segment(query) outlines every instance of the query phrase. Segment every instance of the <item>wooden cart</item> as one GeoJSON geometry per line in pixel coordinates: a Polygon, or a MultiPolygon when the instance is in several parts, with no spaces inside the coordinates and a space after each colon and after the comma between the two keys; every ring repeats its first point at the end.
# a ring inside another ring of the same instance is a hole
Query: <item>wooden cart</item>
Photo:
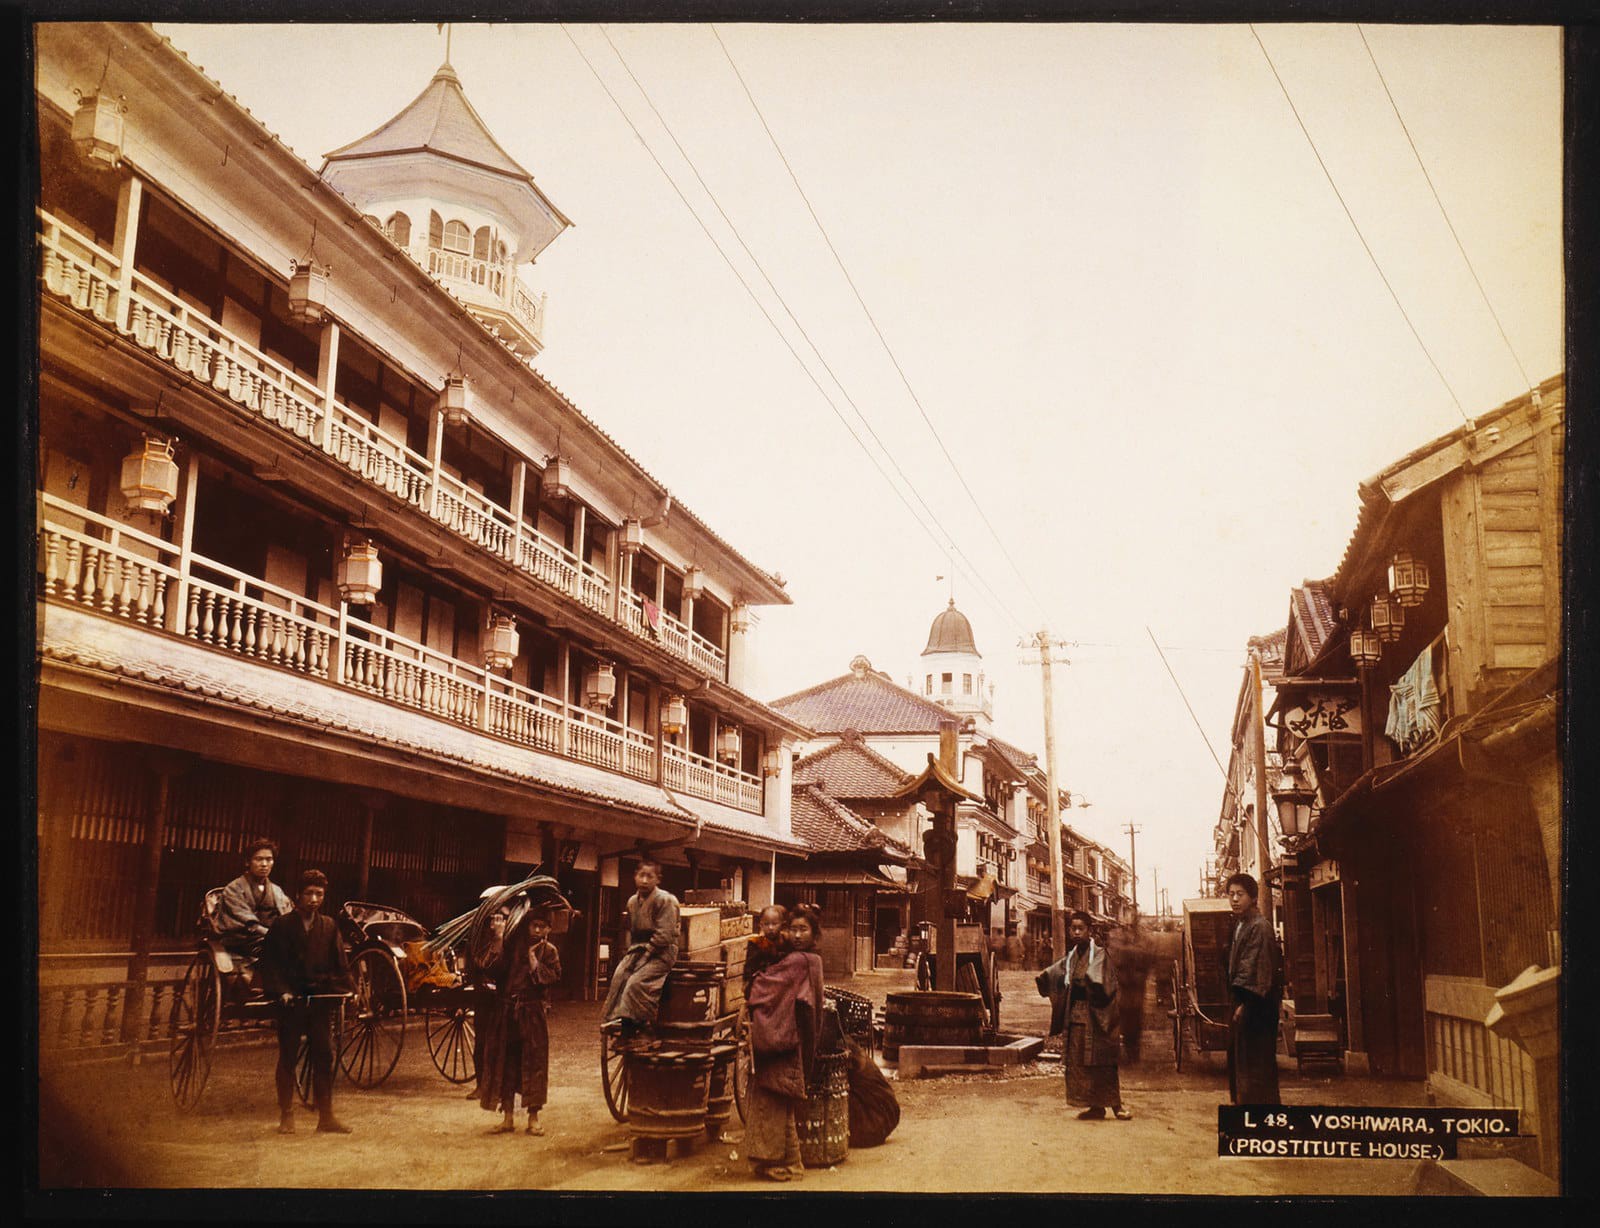
{"type": "Polygon", "coordinates": [[[1229,1042],[1229,1021],[1232,1005],[1227,978],[1228,957],[1235,921],[1227,899],[1204,898],[1185,900],[1181,952],[1172,969],[1174,1003],[1171,1011],[1175,1065],[1182,1070],[1186,1045],[1198,1052],[1225,1052],[1229,1042]]]}

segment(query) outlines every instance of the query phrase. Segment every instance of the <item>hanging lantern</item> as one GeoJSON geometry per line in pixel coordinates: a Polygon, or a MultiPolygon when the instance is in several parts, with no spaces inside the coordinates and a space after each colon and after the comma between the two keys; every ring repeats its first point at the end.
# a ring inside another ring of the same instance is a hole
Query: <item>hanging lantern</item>
{"type": "Polygon", "coordinates": [[[79,93],[80,103],[72,119],[71,138],[81,159],[93,169],[115,170],[120,166],[123,149],[125,102],[121,96],[116,97],[97,91],[91,94],[79,93]]]}
{"type": "Polygon", "coordinates": [[[621,550],[624,554],[631,554],[639,552],[643,547],[643,528],[641,523],[638,519],[628,518],[623,521],[621,536],[619,545],[621,550]]]}
{"type": "Polygon", "coordinates": [[[314,256],[309,255],[302,259],[290,262],[291,274],[288,290],[288,313],[296,323],[314,325],[322,323],[327,313],[327,289],[331,268],[315,260],[314,256]]]}
{"type": "Polygon", "coordinates": [[[781,774],[783,762],[783,752],[780,746],[767,750],[762,761],[763,774],[770,777],[776,777],[781,774]]]}
{"type": "Polygon", "coordinates": [[[1380,594],[1373,597],[1370,606],[1370,621],[1372,629],[1383,643],[1393,643],[1399,640],[1403,632],[1405,621],[1404,607],[1397,601],[1387,596],[1380,594]]]}
{"type": "Polygon", "coordinates": [[[557,456],[550,459],[544,473],[544,491],[551,498],[557,500],[566,500],[572,498],[573,494],[571,483],[572,474],[570,460],[565,457],[557,456]]]}
{"type": "Polygon", "coordinates": [[[593,708],[607,709],[612,705],[616,692],[616,683],[613,664],[609,662],[598,662],[595,667],[586,672],[584,680],[584,692],[588,705],[593,708]]]}
{"type": "Polygon", "coordinates": [[[121,471],[121,490],[127,501],[127,511],[162,516],[169,511],[177,496],[178,482],[178,468],[173,459],[173,445],[161,436],[143,435],[143,445],[124,459],[121,471]]]}
{"type": "Polygon", "coordinates": [[[468,390],[466,376],[460,373],[450,373],[445,376],[443,385],[438,396],[437,406],[448,426],[464,426],[470,422],[471,417],[468,406],[468,390]]]}
{"type": "Polygon", "coordinates": [[[741,741],[739,728],[732,725],[725,725],[720,728],[718,735],[718,756],[726,762],[733,762],[739,758],[741,741]]]}
{"type": "Polygon", "coordinates": [[[661,727],[664,734],[675,735],[681,732],[687,724],[688,717],[686,703],[682,695],[673,695],[661,709],[661,727]]]}
{"type": "Polygon", "coordinates": [[[346,541],[344,551],[336,569],[336,582],[343,600],[351,605],[370,605],[375,602],[382,586],[382,565],[376,546],[368,539],[351,538],[346,541]]]}
{"type": "Polygon", "coordinates": [[[1307,784],[1300,772],[1298,764],[1291,760],[1285,767],[1279,787],[1271,793],[1278,813],[1280,826],[1285,837],[1307,834],[1310,830],[1311,814],[1315,793],[1307,784]]]}
{"type": "Polygon", "coordinates": [[[1381,658],[1381,641],[1376,633],[1370,630],[1356,627],[1350,631],[1350,654],[1357,667],[1368,667],[1376,665],[1381,658]]]}
{"type": "Polygon", "coordinates": [[[485,634],[484,653],[485,667],[490,670],[509,670],[517,657],[520,645],[520,638],[513,616],[503,611],[494,611],[485,634]]]}
{"type": "Polygon", "coordinates": [[[704,573],[698,566],[690,566],[685,573],[682,587],[683,597],[695,601],[705,593],[704,573]]]}
{"type": "Polygon", "coordinates": [[[1430,585],[1429,567],[1407,550],[1400,550],[1392,557],[1388,570],[1389,590],[1402,607],[1415,607],[1424,601],[1430,585]]]}

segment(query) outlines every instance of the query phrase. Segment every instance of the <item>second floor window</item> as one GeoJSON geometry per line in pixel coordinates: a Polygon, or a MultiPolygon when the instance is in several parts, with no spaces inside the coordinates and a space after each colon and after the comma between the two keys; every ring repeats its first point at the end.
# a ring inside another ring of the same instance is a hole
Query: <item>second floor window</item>
{"type": "Polygon", "coordinates": [[[952,693],[953,679],[953,674],[946,673],[941,675],[941,692],[947,695],[952,693]]]}
{"type": "Polygon", "coordinates": [[[408,215],[402,212],[393,213],[384,225],[385,232],[392,241],[401,247],[409,247],[411,240],[411,224],[408,215]]]}
{"type": "Polygon", "coordinates": [[[457,220],[453,220],[445,224],[442,234],[442,245],[444,250],[464,255],[470,254],[472,241],[471,232],[465,224],[457,220]]]}
{"type": "Polygon", "coordinates": [[[972,695],[972,674],[963,674],[963,695],[972,695]]]}

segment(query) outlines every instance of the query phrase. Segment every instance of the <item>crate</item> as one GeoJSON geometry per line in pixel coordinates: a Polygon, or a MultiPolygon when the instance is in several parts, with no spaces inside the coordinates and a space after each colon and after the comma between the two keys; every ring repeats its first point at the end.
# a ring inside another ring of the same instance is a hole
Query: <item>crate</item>
{"type": "Polygon", "coordinates": [[[752,918],[748,912],[743,912],[736,915],[722,917],[720,928],[720,940],[751,935],[752,931],[752,918]]]}
{"type": "Polygon", "coordinates": [[[719,888],[700,888],[685,890],[682,901],[685,906],[718,906],[732,901],[732,889],[724,886],[719,888]]]}
{"type": "Polygon", "coordinates": [[[713,947],[720,941],[721,911],[715,907],[681,907],[679,911],[680,924],[678,945],[680,952],[695,952],[708,947],[713,947]]]}

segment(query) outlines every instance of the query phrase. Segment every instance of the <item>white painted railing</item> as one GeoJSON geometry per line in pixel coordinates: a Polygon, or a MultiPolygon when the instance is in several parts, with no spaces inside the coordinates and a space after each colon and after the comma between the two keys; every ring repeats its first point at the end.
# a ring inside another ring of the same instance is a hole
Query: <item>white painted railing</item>
{"type": "Polygon", "coordinates": [[[763,786],[759,778],[671,743],[666,743],[663,748],[665,782],[670,788],[755,813],[761,813],[763,786]]]}
{"type": "MultiPolygon", "coordinates": [[[[519,530],[510,511],[441,469],[435,474],[429,461],[361,415],[138,272],[130,276],[125,326],[117,323],[121,270],[115,257],[51,214],[39,210],[44,289],[121,332],[139,346],[185,374],[206,383],[246,411],[319,448],[352,473],[445,526],[464,539],[543,581],[599,614],[610,617],[612,582],[602,571],[524,524],[519,530]]],[[[726,656],[722,650],[663,611],[657,631],[646,625],[637,596],[628,593],[621,620],[634,634],[657,643],[711,677],[726,679],[726,656]]]]}
{"type": "MultiPolygon", "coordinates": [[[[159,537],[46,493],[38,496],[38,573],[43,596],[178,636],[213,649],[322,680],[506,740],[642,779],[654,777],[655,741],[603,714],[573,706],[349,615],[206,558],[182,553],[159,537]]],[[[673,789],[761,814],[761,781],[723,765],[668,745],[666,770],[673,789]]]]}
{"type": "Polygon", "coordinates": [[[497,300],[505,300],[507,281],[515,282],[514,277],[510,277],[508,267],[499,263],[437,248],[428,248],[426,266],[429,273],[448,285],[453,283],[470,291],[482,291],[497,300]]]}

